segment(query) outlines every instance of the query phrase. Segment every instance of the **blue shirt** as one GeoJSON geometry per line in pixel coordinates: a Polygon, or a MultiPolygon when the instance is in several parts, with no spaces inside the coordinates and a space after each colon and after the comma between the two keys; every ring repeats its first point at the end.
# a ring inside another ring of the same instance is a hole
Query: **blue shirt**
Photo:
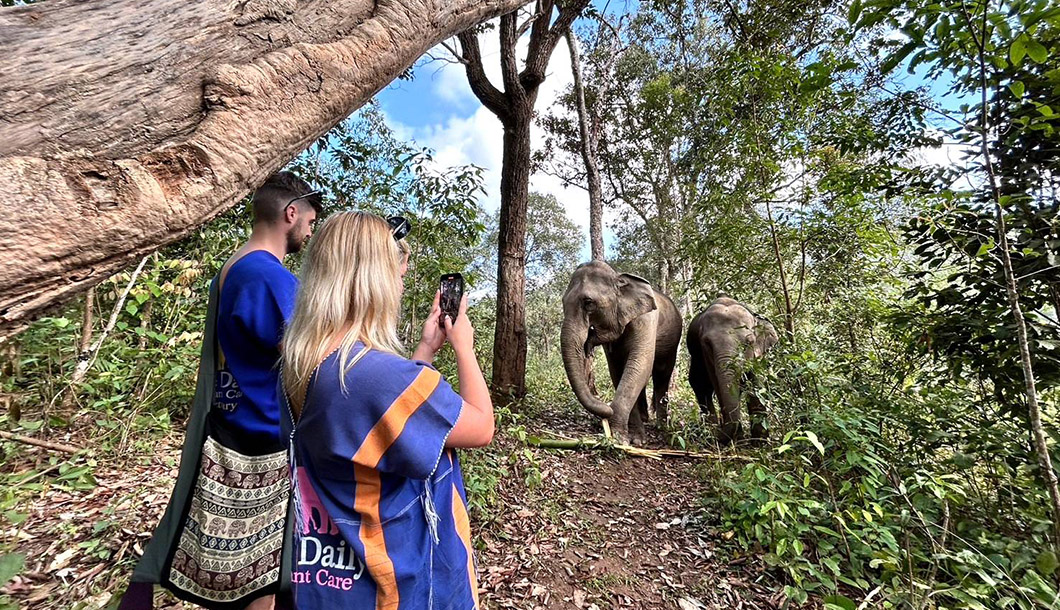
{"type": "MultiPolygon", "coordinates": [[[[477,607],[477,587],[465,493],[459,462],[454,451],[443,446],[462,409],[463,401],[430,365],[371,349],[345,375],[347,391],[341,389],[338,351],[324,360],[311,380],[302,414],[296,425],[290,415],[284,417],[285,430],[290,434],[296,510],[292,580],[296,609],[363,608],[402,610],[469,610],[477,607]]],[[[364,347],[358,342],[350,357],[364,347]]]]}
{"type": "Polygon", "coordinates": [[[280,410],[277,392],[279,349],[284,327],[293,312],[298,281],[271,252],[257,250],[244,255],[230,267],[221,289],[216,333],[224,358],[216,382],[214,407],[216,414],[238,438],[240,444],[247,443],[252,449],[258,442],[272,447],[280,442],[280,410]]]}

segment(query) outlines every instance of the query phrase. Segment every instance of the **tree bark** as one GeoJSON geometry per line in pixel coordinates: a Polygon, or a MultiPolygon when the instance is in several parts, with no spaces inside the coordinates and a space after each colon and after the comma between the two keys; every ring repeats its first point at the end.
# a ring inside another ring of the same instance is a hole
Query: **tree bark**
{"type": "Polygon", "coordinates": [[[521,6],[527,0],[251,0],[241,3],[113,0],[105,3],[52,0],[46,3],[0,9],[0,74],[5,74],[0,87],[0,179],[9,207],[18,205],[18,213],[0,214],[0,231],[8,236],[0,246],[0,342],[50,306],[90,287],[136,259],[183,236],[235,203],[406,69],[431,46],[478,23],[521,6]]]}
{"type": "Polygon", "coordinates": [[[573,82],[581,141],[581,153],[586,170],[587,186],[590,202],[590,234],[591,256],[593,260],[604,261],[604,247],[602,235],[602,216],[603,212],[602,189],[597,157],[598,133],[590,128],[583,81],[580,58],[576,35],[569,29],[566,36],[572,64],[573,82]]]}
{"type": "Polygon", "coordinates": [[[521,27],[517,22],[518,10],[501,16],[499,27],[502,90],[493,85],[486,76],[477,36],[474,32],[464,32],[459,37],[461,55],[470,87],[480,102],[500,120],[504,129],[503,159],[501,174],[501,202],[499,222],[496,319],[491,387],[495,399],[502,404],[525,395],[526,350],[525,305],[526,228],[530,159],[530,132],[537,93],[546,76],[546,68],[557,43],[569,29],[571,24],[590,0],[575,0],[560,6],[556,20],[551,19],[557,4],[552,0],[537,0],[534,12],[521,27]],[[528,28],[530,33],[523,69],[518,68],[517,44],[520,33],[528,28]]]}
{"type": "Polygon", "coordinates": [[[82,322],[81,335],[78,350],[79,355],[87,353],[91,344],[95,302],[95,288],[91,287],[85,294],[84,307],[82,322]]]}
{"type": "Polygon", "coordinates": [[[498,242],[497,305],[493,353],[492,383],[494,392],[500,396],[523,396],[525,392],[525,376],[527,343],[525,323],[525,277],[526,227],[530,158],[530,129],[532,118],[532,106],[511,109],[509,121],[505,124],[501,184],[501,200],[498,242]]]}

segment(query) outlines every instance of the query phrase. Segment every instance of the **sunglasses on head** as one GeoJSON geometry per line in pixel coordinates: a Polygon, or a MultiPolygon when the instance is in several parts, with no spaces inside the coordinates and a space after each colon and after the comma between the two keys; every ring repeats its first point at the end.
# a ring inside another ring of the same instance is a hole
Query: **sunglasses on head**
{"type": "Polygon", "coordinates": [[[412,227],[410,222],[407,218],[399,216],[391,216],[386,219],[391,229],[393,236],[396,241],[399,241],[407,236],[410,232],[412,227]]]}
{"type": "Polygon", "coordinates": [[[287,208],[291,206],[294,202],[301,199],[305,199],[312,196],[321,194],[323,191],[318,189],[291,199],[288,201],[281,212],[281,215],[286,213],[287,208]]]}

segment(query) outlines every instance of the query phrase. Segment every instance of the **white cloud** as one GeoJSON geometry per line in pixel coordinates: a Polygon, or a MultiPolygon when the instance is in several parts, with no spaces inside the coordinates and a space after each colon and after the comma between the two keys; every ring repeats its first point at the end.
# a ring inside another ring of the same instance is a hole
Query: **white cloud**
{"type": "MultiPolygon", "coordinates": [[[[453,107],[449,117],[440,123],[418,127],[403,125],[388,117],[388,122],[397,134],[415,141],[436,151],[435,160],[441,167],[473,163],[485,169],[485,194],[481,201],[486,210],[496,210],[500,203],[499,190],[503,151],[503,130],[498,119],[478,102],[468,84],[463,65],[435,61],[417,67],[416,78],[431,78],[434,101],[453,107]],[[460,110],[476,108],[469,116],[462,116],[460,110]]],[[[530,191],[554,195],[567,210],[568,216],[582,228],[585,236],[584,257],[588,259],[588,194],[583,188],[564,187],[562,179],[536,171],[530,178],[530,191]]],[[[538,114],[543,114],[555,104],[561,94],[570,87],[573,81],[569,51],[565,41],[560,41],[552,55],[546,79],[539,89],[535,109],[538,114]]],[[[496,28],[480,36],[481,50],[486,73],[495,86],[501,88],[499,41],[496,28]]],[[[531,148],[538,152],[545,144],[545,133],[535,123],[531,133],[531,148]]],[[[527,33],[518,43],[518,57],[524,57],[529,38],[527,33]]],[[[430,51],[434,57],[450,56],[441,45],[430,51]]],[[[450,46],[458,45],[454,39],[450,46]]]]}

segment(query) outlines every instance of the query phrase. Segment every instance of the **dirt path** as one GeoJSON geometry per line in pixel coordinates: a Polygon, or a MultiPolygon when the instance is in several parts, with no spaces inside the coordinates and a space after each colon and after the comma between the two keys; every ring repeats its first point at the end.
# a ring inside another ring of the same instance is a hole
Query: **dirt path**
{"type": "MultiPolygon", "coordinates": [[[[715,494],[697,473],[697,462],[686,460],[658,461],[600,452],[532,449],[503,433],[488,451],[506,473],[494,487],[491,507],[472,524],[477,537],[480,586],[485,609],[585,608],[589,610],[611,608],[775,608],[780,601],[779,588],[756,558],[739,556],[702,500],[715,494]]],[[[20,523],[1,532],[6,541],[18,540],[17,551],[26,555],[24,570],[0,590],[17,608],[86,610],[113,607],[146,541],[164,509],[176,473],[181,435],[175,432],[154,446],[152,455],[128,456],[120,466],[103,459],[80,475],[76,464],[91,465],[82,457],[74,465],[48,466],[53,457],[43,450],[27,449],[3,466],[4,473],[37,472],[36,479],[22,483],[13,509],[20,523]]],[[[591,433],[588,418],[571,413],[558,419],[525,422],[525,429],[536,434],[558,429],[577,436],[591,433]]],[[[162,609],[189,608],[159,590],[155,606],[162,609]]]]}
{"type": "Polygon", "coordinates": [[[701,499],[711,491],[697,477],[695,462],[679,460],[660,461],[606,455],[596,451],[536,451],[536,458],[541,470],[541,483],[532,489],[514,480],[502,486],[498,512],[489,523],[481,524],[479,534],[484,547],[479,555],[481,585],[489,608],[683,608],[775,608],[780,601],[776,586],[763,572],[761,564],[746,557],[733,559],[731,546],[725,543],[726,534],[714,528],[715,518],[701,506],[701,499]]]}

